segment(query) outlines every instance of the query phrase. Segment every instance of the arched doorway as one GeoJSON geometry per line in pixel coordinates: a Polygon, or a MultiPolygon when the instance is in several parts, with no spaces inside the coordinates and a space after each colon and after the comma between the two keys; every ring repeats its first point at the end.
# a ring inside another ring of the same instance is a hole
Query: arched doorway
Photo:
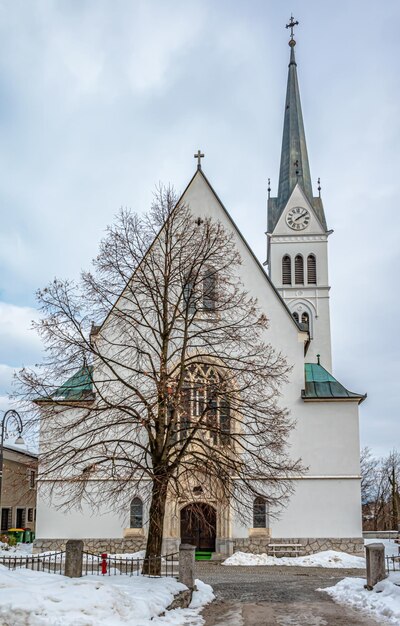
{"type": "Polygon", "coordinates": [[[204,503],[193,503],[184,507],[181,511],[180,519],[181,531],[181,542],[195,545],[198,551],[207,551],[214,552],[216,539],[216,511],[214,507],[204,503]]]}

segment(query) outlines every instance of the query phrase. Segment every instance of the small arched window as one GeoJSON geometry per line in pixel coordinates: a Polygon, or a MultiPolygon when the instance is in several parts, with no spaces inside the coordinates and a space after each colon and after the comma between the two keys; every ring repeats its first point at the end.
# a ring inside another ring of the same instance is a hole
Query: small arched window
{"type": "Polygon", "coordinates": [[[307,278],[308,284],[316,284],[317,282],[316,271],[316,258],[314,254],[310,254],[307,259],[307,278]]]}
{"type": "Polygon", "coordinates": [[[130,528],[143,528],[143,504],[140,498],[136,497],[131,501],[130,510],[130,528]]]}
{"type": "Polygon", "coordinates": [[[216,270],[208,269],[205,273],[203,280],[203,308],[206,310],[215,310],[216,306],[217,290],[217,279],[216,270]]]}
{"type": "Polygon", "coordinates": [[[260,497],[255,497],[253,504],[253,528],[267,528],[267,517],[266,502],[264,498],[260,497]]]}
{"type": "Polygon", "coordinates": [[[289,255],[285,255],[282,260],[282,284],[290,285],[292,284],[291,275],[291,259],[289,255]]]}
{"type": "Polygon", "coordinates": [[[302,255],[297,255],[295,258],[295,285],[304,284],[304,264],[302,255]]]}
{"type": "Polygon", "coordinates": [[[303,312],[301,318],[301,322],[307,329],[308,331],[309,327],[309,316],[307,312],[303,312]]]}
{"type": "Polygon", "coordinates": [[[299,322],[299,316],[297,312],[293,312],[292,315],[294,319],[295,319],[298,324],[299,322]]]}

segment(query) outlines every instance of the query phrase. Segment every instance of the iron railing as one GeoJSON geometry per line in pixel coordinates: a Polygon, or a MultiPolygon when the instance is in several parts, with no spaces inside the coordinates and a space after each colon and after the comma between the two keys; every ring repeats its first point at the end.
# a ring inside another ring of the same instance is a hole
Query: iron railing
{"type": "Polygon", "coordinates": [[[173,577],[177,577],[179,570],[179,552],[164,555],[145,558],[125,556],[111,556],[105,553],[99,556],[88,552],[83,552],[83,560],[82,575],[118,575],[137,576],[144,575],[150,577],[162,577],[166,576],[173,577]]]}
{"type": "Polygon", "coordinates": [[[0,555],[0,565],[7,567],[9,570],[13,570],[22,568],[26,569],[30,569],[34,571],[39,571],[56,574],[64,574],[65,568],[65,551],[60,551],[58,552],[52,552],[35,555],[20,555],[14,554],[12,555],[0,555]]]}
{"type": "Polygon", "coordinates": [[[386,556],[386,569],[388,573],[392,571],[399,571],[400,573],[400,555],[396,556],[386,556]]]}
{"type": "MultiPolygon", "coordinates": [[[[118,575],[137,576],[144,575],[150,577],[177,577],[179,570],[179,552],[156,557],[141,558],[119,555],[112,556],[105,554],[98,555],[83,551],[82,559],[82,575],[118,575]]],[[[57,552],[51,552],[34,555],[21,555],[13,554],[0,556],[0,564],[11,570],[22,568],[56,574],[64,574],[66,554],[64,550],[57,552]]]]}

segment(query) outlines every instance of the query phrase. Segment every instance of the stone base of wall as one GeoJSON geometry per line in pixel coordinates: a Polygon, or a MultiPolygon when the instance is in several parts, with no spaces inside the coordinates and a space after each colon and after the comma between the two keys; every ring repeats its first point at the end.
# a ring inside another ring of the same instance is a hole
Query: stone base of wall
{"type": "Polygon", "coordinates": [[[248,538],[233,539],[234,548],[234,552],[240,551],[250,553],[259,554],[271,552],[267,545],[272,543],[276,544],[280,543],[289,544],[302,544],[302,555],[307,555],[328,550],[333,550],[347,553],[359,556],[364,556],[364,542],[363,538],[279,538],[272,537],[268,538],[261,538],[252,537],[248,538]]]}
{"type": "MultiPolygon", "coordinates": [[[[96,539],[90,538],[83,539],[84,545],[84,550],[95,554],[106,553],[110,554],[121,553],[131,553],[146,549],[146,539],[142,537],[117,539],[113,538],[100,538],[96,539]]],[[[35,553],[53,550],[60,550],[64,551],[68,538],[50,539],[35,539],[33,546],[33,552],[35,553]]]]}

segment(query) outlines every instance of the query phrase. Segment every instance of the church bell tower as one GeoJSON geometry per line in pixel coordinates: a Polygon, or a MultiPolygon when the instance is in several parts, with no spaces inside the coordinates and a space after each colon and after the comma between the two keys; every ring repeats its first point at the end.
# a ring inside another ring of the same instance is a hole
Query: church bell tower
{"type": "Polygon", "coordinates": [[[318,180],[318,195],[314,197],[313,193],[298,83],[295,50],[294,28],[298,23],[292,17],[287,27],[291,29],[289,66],[284,116],[284,121],[279,180],[277,197],[270,197],[270,187],[268,191],[267,263],[271,280],[281,295],[297,322],[309,331],[310,341],[307,356],[307,361],[317,361],[317,354],[320,354],[321,363],[328,371],[332,371],[329,299],[328,262],[328,238],[332,231],[328,230],[318,180]]]}

